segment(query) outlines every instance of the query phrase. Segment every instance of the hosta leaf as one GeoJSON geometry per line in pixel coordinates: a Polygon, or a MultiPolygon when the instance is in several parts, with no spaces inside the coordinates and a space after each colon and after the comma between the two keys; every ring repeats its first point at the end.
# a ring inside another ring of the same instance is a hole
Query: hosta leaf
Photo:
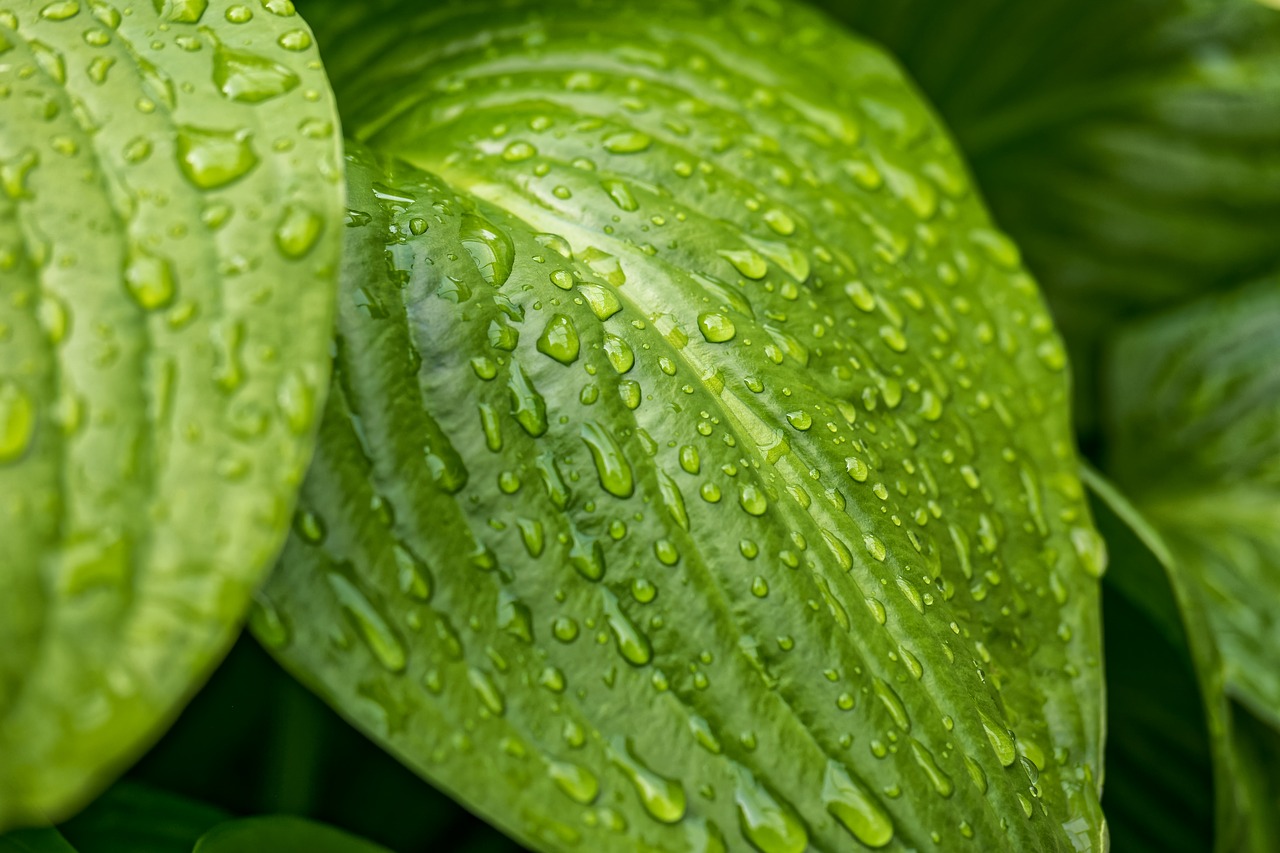
{"type": "Polygon", "coordinates": [[[1271,277],[1236,292],[1207,300],[1134,328],[1122,337],[1109,362],[1110,471],[1165,539],[1195,600],[1203,607],[1221,650],[1228,693],[1280,728],[1280,523],[1280,375],[1275,358],[1280,342],[1280,282],[1271,277]]]}
{"type": "Polygon", "coordinates": [[[220,808],[171,793],[126,781],[113,786],[71,821],[58,828],[82,853],[189,853],[195,843],[205,832],[229,819],[230,815],[220,808]]]}
{"type": "Polygon", "coordinates": [[[242,819],[221,824],[204,835],[194,847],[192,853],[243,853],[247,851],[272,851],[276,853],[389,853],[386,848],[323,824],[289,816],[268,816],[242,819]]]}
{"type": "Polygon", "coordinates": [[[349,6],[328,20],[327,52],[352,133],[414,167],[353,152],[335,383],[295,531],[253,621],[258,635],[295,672],[395,754],[523,842],[548,850],[884,849],[1103,849],[1097,794],[1101,732],[1097,581],[1104,558],[1074,474],[1061,345],[1012,244],[992,229],[946,136],[883,54],[796,5],[581,3],[443,4],[412,13],[349,6]]]}
{"type": "Polygon", "coordinates": [[[0,9],[0,826],[59,819],[99,789],[165,725],[233,639],[251,592],[278,552],[310,452],[326,381],[341,199],[336,113],[308,29],[287,1],[245,6],[199,2],[19,2],[0,9]]]}
{"type": "Polygon", "coordinates": [[[36,829],[34,830],[23,830],[0,836],[0,853],[78,853],[55,829],[36,829]]]}
{"type": "Polygon", "coordinates": [[[1112,564],[1103,587],[1108,676],[1107,785],[1103,801],[1116,849],[1271,851],[1280,828],[1276,798],[1280,761],[1280,738],[1224,692],[1223,656],[1210,621],[1189,580],[1164,538],[1116,488],[1096,472],[1086,471],[1099,528],[1107,542],[1112,564]],[[1212,835],[1206,834],[1212,817],[1212,835]]]}
{"type": "Polygon", "coordinates": [[[1280,10],[1272,0],[974,0],[962,3],[936,0],[828,2],[823,3],[862,32],[884,41],[904,63],[953,128],[999,221],[1014,236],[1042,284],[1069,341],[1076,340],[1084,388],[1092,388],[1092,341],[1122,317],[1185,301],[1208,289],[1228,287],[1280,262],[1280,250],[1271,225],[1280,209],[1280,10]]]}

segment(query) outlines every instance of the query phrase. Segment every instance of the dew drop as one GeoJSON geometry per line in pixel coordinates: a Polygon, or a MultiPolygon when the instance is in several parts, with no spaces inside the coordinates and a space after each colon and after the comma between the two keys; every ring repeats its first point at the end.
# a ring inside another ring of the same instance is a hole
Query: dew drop
{"type": "Polygon", "coordinates": [[[741,487],[739,491],[739,502],[743,510],[750,515],[758,517],[763,515],[767,510],[768,502],[765,496],[755,485],[748,484],[741,487]]]}
{"type": "Polygon", "coordinates": [[[511,275],[515,259],[515,250],[510,236],[487,220],[475,214],[465,214],[462,218],[459,235],[463,246],[472,258],[475,265],[485,281],[496,287],[503,285],[511,275]]]}
{"type": "Polygon", "coordinates": [[[589,805],[597,799],[600,789],[598,778],[589,770],[569,762],[549,762],[548,773],[557,786],[574,801],[583,805],[589,805]]]}
{"type": "Polygon", "coordinates": [[[33,441],[36,425],[36,411],[35,406],[29,395],[14,382],[0,379],[0,465],[6,465],[18,462],[25,454],[33,441]]]}
{"type": "Polygon", "coordinates": [[[879,848],[888,844],[894,836],[894,826],[887,812],[862,784],[856,782],[842,765],[832,761],[827,766],[822,795],[824,804],[829,812],[861,843],[872,848],[879,848]]]}
{"type": "Polygon", "coordinates": [[[246,103],[260,103],[280,96],[296,88],[300,82],[298,75],[284,65],[252,53],[230,50],[220,44],[215,48],[213,79],[223,96],[234,101],[246,103]]]}
{"type": "Polygon", "coordinates": [[[711,343],[721,343],[731,341],[736,336],[736,328],[732,320],[724,314],[716,313],[703,313],[698,318],[698,326],[704,338],[711,343]]]}
{"type": "Polygon", "coordinates": [[[174,275],[171,263],[167,260],[144,250],[135,245],[130,252],[124,272],[125,285],[130,295],[143,310],[152,311],[164,308],[171,304],[175,295],[174,275]]]}
{"type": "Polygon", "coordinates": [[[603,590],[602,594],[606,618],[617,644],[618,651],[627,662],[634,666],[644,666],[652,660],[653,650],[649,639],[622,611],[617,599],[609,590],[603,590]]]}
{"type": "Polygon", "coordinates": [[[877,678],[873,681],[873,691],[883,706],[889,714],[895,725],[903,731],[910,731],[911,723],[905,707],[897,694],[890,685],[881,679],[877,678]]]}
{"type": "Polygon", "coordinates": [[[259,160],[251,145],[251,138],[247,131],[224,131],[184,126],[179,128],[177,138],[177,151],[179,163],[186,178],[196,187],[206,190],[221,188],[243,177],[257,165],[259,160]]]}
{"type": "Polygon", "coordinates": [[[613,762],[631,782],[645,810],[653,819],[666,824],[676,823],[684,817],[687,805],[685,791],[680,782],[662,777],[643,764],[631,751],[629,743],[623,738],[616,738],[609,753],[613,762]]]}
{"type": "Polygon", "coordinates": [[[603,321],[608,319],[622,310],[622,305],[612,290],[599,284],[585,283],[579,286],[579,293],[586,301],[598,319],[603,321]]]}
{"type": "Polygon", "coordinates": [[[604,148],[611,153],[624,154],[640,153],[648,149],[652,143],[652,139],[647,134],[637,131],[629,131],[612,134],[603,141],[604,148]]]}
{"type": "Polygon", "coordinates": [[[354,624],[365,643],[379,663],[390,672],[399,673],[405,669],[407,662],[407,653],[403,643],[384,617],[356,586],[344,576],[336,573],[329,573],[327,582],[343,610],[354,624]]]}
{"type": "Polygon", "coordinates": [[[756,779],[752,773],[739,765],[735,765],[739,778],[734,794],[742,835],[761,853],[803,853],[808,847],[808,835],[804,826],[791,808],[781,803],[756,779]]]}
{"type": "Polygon", "coordinates": [[[629,498],[634,492],[634,481],[631,467],[619,445],[604,427],[596,422],[587,422],[582,426],[580,434],[592,455],[601,485],[608,493],[620,498],[629,498]]]}
{"type": "Polygon", "coordinates": [[[323,220],[320,215],[307,206],[295,202],[286,206],[275,232],[275,242],[281,253],[287,258],[296,260],[305,257],[315,246],[323,229],[323,220]]]}
{"type": "Polygon", "coordinates": [[[762,279],[768,274],[768,265],[764,258],[754,250],[747,249],[743,250],[722,250],[718,253],[724,258],[741,274],[749,279],[758,280],[762,279]]]}
{"type": "Polygon", "coordinates": [[[576,328],[571,318],[563,314],[555,314],[548,322],[536,344],[538,351],[565,365],[570,365],[578,359],[580,350],[580,342],[576,328]]]}
{"type": "Polygon", "coordinates": [[[912,738],[910,744],[912,755],[931,783],[936,793],[945,798],[949,798],[954,791],[954,784],[952,780],[938,765],[932,752],[916,739],[912,738]]]}

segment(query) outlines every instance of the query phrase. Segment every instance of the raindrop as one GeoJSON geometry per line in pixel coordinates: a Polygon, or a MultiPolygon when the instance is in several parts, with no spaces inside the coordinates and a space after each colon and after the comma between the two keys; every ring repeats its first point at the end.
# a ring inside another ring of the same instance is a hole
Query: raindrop
{"type": "Polygon", "coordinates": [[[634,493],[634,481],[631,467],[618,444],[603,426],[595,422],[587,422],[582,426],[580,435],[593,457],[601,486],[609,493],[620,498],[628,498],[634,493]]]}
{"type": "Polygon", "coordinates": [[[698,318],[698,326],[704,338],[711,343],[722,343],[732,340],[736,333],[736,328],[732,320],[722,313],[703,313],[698,318]]]}
{"type": "Polygon", "coordinates": [[[510,237],[486,219],[474,214],[465,214],[462,218],[459,235],[463,246],[472,258],[474,263],[484,280],[495,287],[503,285],[511,275],[515,259],[514,246],[510,237]]]}
{"type": "Polygon", "coordinates": [[[536,345],[538,351],[565,365],[570,365],[579,358],[580,342],[576,328],[571,318],[563,314],[555,314],[547,324],[536,345]]]}
{"type": "Polygon", "coordinates": [[[616,738],[612,744],[610,755],[613,762],[631,782],[637,793],[646,812],[654,819],[662,823],[673,824],[682,819],[686,810],[686,797],[684,789],[680,782],[662,777],[643,764],[631,751],[629,743],[623,738],[616,738]]]}
{"type": "Polygon", "coordinates": [[[871,848],[879,848],[888,844],[894,836],[894,826],[888,814],[876,799],[859,783],[852,779],[844,767],[832,761],[827,766],[822,795],[827,810],[860,842],[871,848]]]}

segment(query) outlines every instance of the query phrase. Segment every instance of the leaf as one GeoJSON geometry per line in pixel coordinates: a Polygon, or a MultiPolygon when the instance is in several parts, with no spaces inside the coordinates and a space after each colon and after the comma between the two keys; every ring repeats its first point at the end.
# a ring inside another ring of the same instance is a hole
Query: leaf
{"type": "Polygon", "coordinates": [[[58,828],[83,853],[187,853],[203,834],[216,825],[226,822],[231,816],[222,809],[168,792],[130,782],[121,782],[111,788],[74,819],[58,828]]]}
{"type": "Polygon", "coordinates": [[[1090,407],[1097,344],[1121,319],[1182,303],[1212,289],[1224,289],[1280,263],[1280,249],[1271,226],[1280,208],[1280,11],[1258,0],[1037,0],[1034,4],[1017,0],[908,0],[893,2],[823,2],[836,16],[887,45],[910,71],[953,129],[999,222],[1009,229],[1041,283],[1072,349],[1083,400],[1090,407]]]}
{"type": "Polygon", "coordinates": [[[1231,851],[1270,851],[1280,829],[1275,793],[1280,782],[1280,738],[1227,696],[1224,688],[1223,659],[1211,622],[1196,595],[1185,566],[1180,565],[1161,535],[1111,483],[1088,467],[1084,478],[1094,499],[1092,506],[1112,558],[1103,589],[1108,679],[1108,724],[1107,786],[1103,800],[1116,849],[1206,850],[1231,851]],[[1204,823],[1212,801],[1213,833],[1207,836],[1204,823]],[[1212,769],[1213,795],[1205,790],[1212,769]]]}
{"type": "Polygon", "coordinates": [[[295,817],[281,815],[240,819],[221,824],[204,835],[194,847],[192,853],[243,853],[247,851],[271,851],[275,853],[388,853],[386,848],[325,825],[295,817]]]}
{"type": "Polygon", "coordinates": [[[77,853],[55,829],[34,829],[17,831],[0,836],[0,853],[77,853]]]}
{"type": "Polygon", "coordinates": [[[796,5],[609,4],[584,17],[569,3],[377,8],[316,9],[350,133],[429,172],[348,149],[350,222],[339,313],[336,380],[294,534],[252,623],[289,668],[410,765],[524,843],[543,849],[671,850],[847,848],[1104,849],[1097,795],[1101,727],[1097,581],[1104,559],[1074,472],[1060,341],[1010,242],[990,226],[946,137],[883,55],[796,5]]]}
{"type": "Polygon", "coordinates": [[[1280,727],[1280,559],[1280,377],[1274,356],[1280,343],[1280,291],[1272,277],[1230,294],[1214,297],[1129,330],[1120,339],[1109,362],[1109,469],[1164,537],[1195,600],[1204,609],[1222,653],[1227,692],[1275,727],[1280,727]]]}
{"type": "Polygon", "coordinates": [[[252,591],[279,550],[309,456],[326,382],[342,196],[335,109],[309,31],[287,2],[208,8],[206,2],[54,2],[18,0],[0,14],[0,504],[0,827],[64,818],[104,786],[161,732],[233,640],[252,591]]]}

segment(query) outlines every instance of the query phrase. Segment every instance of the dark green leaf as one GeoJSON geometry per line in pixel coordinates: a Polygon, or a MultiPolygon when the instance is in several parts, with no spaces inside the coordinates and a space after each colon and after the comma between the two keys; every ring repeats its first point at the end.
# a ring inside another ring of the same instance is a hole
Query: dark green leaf
{"type": "Polygon", "coordinates": [[[22,830],[0,836],[0,853],[78,853],[55,829],[37,829],[35,830],[22,830]]]}
{"type": "Polygon", "coordinates": [[[1280,11],[1270,0],[965,0],[827,0],[822,4],[858,29],[885,42],[912,73],[952,127],[999,222],[1015,237],[1044,288],[1073,350],[1084,390],[1092,390],[1094,342],[1120,318],[1181,302],[1213,288],[1225,288],[1280,263],[1274,223],[1280,212],[1280,11]]]}
{"type": "Polygon", "coordinates": [[[389,853],[383,847],[328,826],[299,818],[287,816],[271,816],[242,819],[225,823],[211,830],[199,840],[191,853],[259,853],[264,850],[273,853],[389,853]]]}
{"type": "Polygon", "coordinates": [[[885,56],[792,4],[611,3],[583,12],[575,3],[436,4],[412,16],[350,5],[325,20],[349,132],[430,172],[350,153],[351,208],[334,389],[294,535],[253,625],[291,669],[409,764],[516,837],[543,849],[670,850],[850,848],[1017,850],[1103,849],[1097,793],[1101,728],[1097,583],[1104,559],[1075,475],[1062,347],[1011,242],[992,229],[948,140],[885,56]]]}
{"type": "Polygon", "coordinates": [[[285,0],[250,6],[141,0],[123,3],[17,0],[0,9],[0,827],[63,818],[101,788],[160,732],[232,642],[252,591],[278,552],[310,453],[329,370],[328,354],[342,196],[335,109],[308,29],[285,0]]]}
{"type": "Polygon", "coordinates": [[[123,782],[114,786],[71,821],[58,828],[83,853],[188,853],[196,841],[211,828],[226,821],[231,816],[223,810],[167,792],[136,784],[123,782]]]}
{"type": "Polygon", "coordinates": [[[1263,719],[1280,728],[1280,361],[1280,280],[1269,278],[1236,292],[1207,300],[1129,330],[1116,346],[1109,363],[1110,470],[1166,540],[1190,592],[1204,610],[1221,649],[1227,691],[1263,719]]]}
{"type": "Polygon", "coordinates": [[[1213,627],[1185,571],[1157,530],[1102,476],[1088,469],[1084,476],[1094,498],[1094,512],[1111,554],[1110,568],[1103,588],[1108,677],[1107,782],[1103,800],[1116,849],[1208,850],[1229,851],[1272,851],[1280,829],[1274,802],[1280,778],[1280,739],[1225,694],[1222,654],[1213,627]],[[1206,825],[1212,808],[1212,835],[1206,825]]]}

